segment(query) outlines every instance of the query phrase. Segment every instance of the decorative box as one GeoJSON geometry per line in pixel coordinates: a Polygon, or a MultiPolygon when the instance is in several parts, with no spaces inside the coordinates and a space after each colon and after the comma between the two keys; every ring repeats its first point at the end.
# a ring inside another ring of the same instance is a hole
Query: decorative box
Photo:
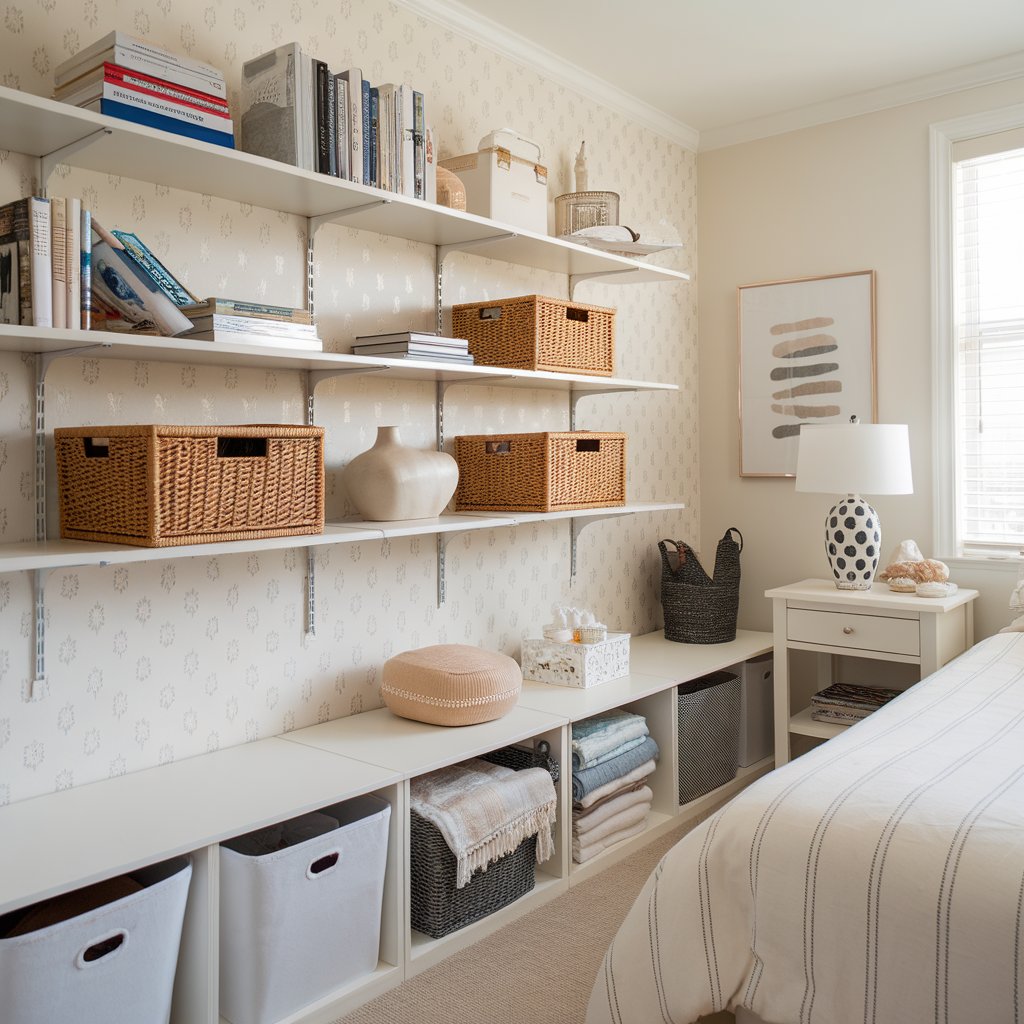
{"type": "Polygon", "coordinates": [[[455,336],[467,339],[475,364],[530,370],[611,376],[614,371],[614,336],[616,309],[582,304],[540,295],[528,295],[484,302],[457,304],[452,307],[452,328],[455,336]]]}
{"type": "Polygon", "coordinates": [[[541,162],[541,151],[536,143],[509,130],[497,130],[480,139],[477,152],[439,161],[439,166],[446,168],[458,176],[465,188],[467,212],[546,235],[548,230],[547,169],[541,162]]]}
{"type": "Polygon", "coordinates": [[[135,425],[57,428],[54,433],[62,537],[151,547],[322,533],[324,521],[323,427],[276,424],[221,426],[135,425]]]}
{"type": "Polygon", "coordinates": [[[598,685],[629,674],[629,633],[609,633],[606,640],[595,644],[559,643],[540,638],[524,638],[521,653],[523,678],[558,685],[585,688],[598,685]]]}
{"type": "Polygon", "coordinates": [[[459,469],[459,480],[455,495],[455,511],[528,511],[545,512],[583,508],[620,506],[625,504],[625,434],[578,431],[496,435],[464,435],[455,437],[455,456],[459,469]]]}

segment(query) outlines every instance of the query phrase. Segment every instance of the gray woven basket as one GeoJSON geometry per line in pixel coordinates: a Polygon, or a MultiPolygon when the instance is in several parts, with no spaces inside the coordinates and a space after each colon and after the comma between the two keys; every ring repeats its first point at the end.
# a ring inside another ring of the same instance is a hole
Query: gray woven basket
{"type": "Polygon", "coordinates": [[[682,541],[662,540],[658,544],[662,560],[661,589],[665,638],[670,641],[699,644],[714,644],[735,640],[738,614],[740,575],[740,554],[743,545],[742,534],[734,527],[730,527],[718,543],[713,578],[707,574],[693,550],[682,541]],[[668,545],[675,545],[676,565],[672,565],[668,545]],[[731,537],[734,532],[739,538],[738,542],[731,537]]]}
{"type": "MultiPolygon", "coordinates": [[[[456,888],[457,869],[456,858],[435,826],[414,811],[410,811],[410,919],[413,928],[433,938],[440,938],[473,923],[510,904],[534,889],[537,836],[528,837],[513,851],[490,865],[487,869],[474,872],[468,884],[460,889],[456,888]]],[[[551,759],[548,743],[542,742],[534,749],[507,747],[481,755],[481,759],[519,770],[531,767],[545,767],[557,783],[559,772],[558,763],[551,759]]]]}

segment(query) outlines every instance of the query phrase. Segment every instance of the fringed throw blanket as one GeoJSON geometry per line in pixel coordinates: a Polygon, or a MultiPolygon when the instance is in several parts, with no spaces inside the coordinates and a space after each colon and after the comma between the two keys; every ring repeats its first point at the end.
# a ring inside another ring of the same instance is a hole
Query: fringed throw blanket
{"type": "Polygon", "coordinates": [[[483,869],[514,850],[527,838],[537,834],[537,863],[543,862],[554,854],[551,827],[556,817],[556,794],[550,774],[540,767],[517,771],[477,759],[473,759],[415,778],[410,785],[410,808],[437,827],[457,860],[456,888],[465,887],[475,870],[483,869]]]}

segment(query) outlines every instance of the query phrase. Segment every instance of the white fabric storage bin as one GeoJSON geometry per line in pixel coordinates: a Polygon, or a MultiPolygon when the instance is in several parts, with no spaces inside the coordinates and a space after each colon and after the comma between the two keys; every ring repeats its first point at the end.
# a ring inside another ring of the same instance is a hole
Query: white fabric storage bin
{"type": "Polygon", "coordinates": [[[339,820],[337,829],[260,857],[238,853],[222,844],[220,851],[220,1013],[233,1024],[271,1024],[377,967],[390,810],[390,803],[371,794],[325,808],[321,812],[339,820]]]}
{"type": "Polygon", "coordinates": [[[772,754],[774,750],[773,655],[769,653],[743,663],[741,674],[741,687],[739,750],[738,763],[740,767],[749,767],[772,754]]]}
{"type": "MultiPolygon", "coordinates": [[[[0,940],[0,1019],[5,1024],[167,1024],[170,1016],[172,992],[192,864],[182,857],[132,873],[131,877],[143,886],[139,891],[41,929],[0,940]]],[[[4,919],[12,927],[15,913],[4,919]]]]}

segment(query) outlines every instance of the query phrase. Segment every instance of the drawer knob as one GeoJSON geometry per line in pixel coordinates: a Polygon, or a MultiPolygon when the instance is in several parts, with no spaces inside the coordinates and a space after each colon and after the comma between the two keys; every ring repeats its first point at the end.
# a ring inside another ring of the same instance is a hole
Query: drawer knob
{"type": "Polygon", "coordinates": [[[851,635],[854,631],[853,627],[849,626],[845,626],[842,631],[844,635],[851,635]]]}

